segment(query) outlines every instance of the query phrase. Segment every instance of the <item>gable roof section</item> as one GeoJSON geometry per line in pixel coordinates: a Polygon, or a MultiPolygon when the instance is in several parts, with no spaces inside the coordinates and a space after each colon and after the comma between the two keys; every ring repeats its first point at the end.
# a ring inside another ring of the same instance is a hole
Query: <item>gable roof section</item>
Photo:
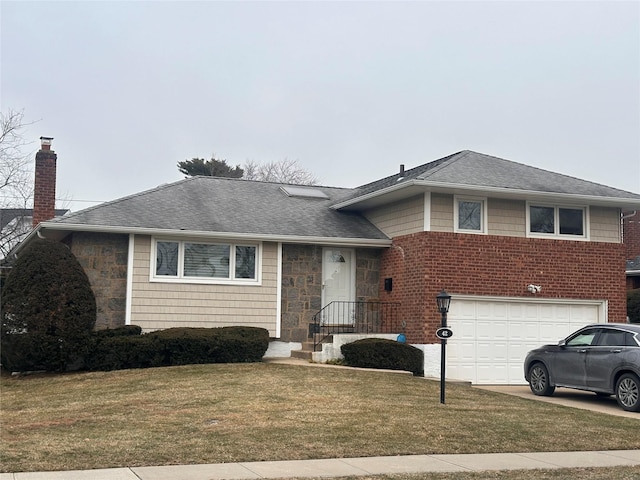
{"type": "Polygon", "coordinates": [[[544,197],[585,202],[596,204],[634,207],[640,205],[640,195],[591,182],[525,165],[500,158],[466,150],[405,171],[402,175],[398,174],[358,187],[350,198],[332,205],[335,209],[367,207],[393,199],[423,192],[427,189],[432,191],[465,192],[481,193],[512,198],[540,198],[544,197]],[[376,197],[387,197],[386,201],[380,198],[376,197]]]}
{"type": "Polygon", "coordinates": [[[195,235],[292,241],[351,241],[358,244],[390,244],[388,237],[360,215],[336,211],[327,207],[353,194],[351,189],[324,187],[307,187],[324,193],[326,198],[302,196],[288,196],[281,188],[282,184],[215,177],[191,177],[184,180],[158,187],[144,192],[89,208],[43,224],[44,229],[68,231],[79,230],[161,234],[179,233],[195,235]]]}

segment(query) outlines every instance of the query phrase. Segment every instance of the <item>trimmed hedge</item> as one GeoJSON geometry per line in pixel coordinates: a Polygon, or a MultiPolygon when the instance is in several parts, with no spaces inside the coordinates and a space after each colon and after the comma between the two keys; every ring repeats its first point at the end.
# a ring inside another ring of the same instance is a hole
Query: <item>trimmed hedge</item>
{"type": "Polygon", "coordinates": [[[51,335],[39,333],[24,334],[3,334],[0,343],[2,368],[8,371],[13,372],[46,371],[60,369],[61,343],[57,337],[51,335]]]}
{"type": "Polygon", "coordinates": [[[100,330],[93,332],[93,336],[97,338],[101,338],[123,336],[136,336],[141,335],[142,331],[141,327],[136,325],[127,325],[111,329],[106,329],[100,330]]]}
{"type": "Polygon", "coordinates": [[[398,370],[403,370],[412,372],[416,376],[424,376],[424,370],[423,368],[424,356],[423,352],[418,348],[392,340],[376,338],[368,338],[349,343],[341,346],[341,351],[344,357],[345,364],[350,366],[368,368],[398,370]]]}
{"type": "Polygon", "coordinates": [[[224,327],[220,328],[172,328],[137,336],[132,329],[118,329],[98,332],[94,335],[92,352],[86,359],[87,368],[91,370],[110,370],[192,364],[257,362],[261,360],[268,347],[269,335],[266,329],[252,327],[224,327]]]}
{"type": "Polygon", "coordinates": [[[640,289],[633,290],[627,290],[627,315],[629,318],[630,323],[640,323],[640,289]]]}

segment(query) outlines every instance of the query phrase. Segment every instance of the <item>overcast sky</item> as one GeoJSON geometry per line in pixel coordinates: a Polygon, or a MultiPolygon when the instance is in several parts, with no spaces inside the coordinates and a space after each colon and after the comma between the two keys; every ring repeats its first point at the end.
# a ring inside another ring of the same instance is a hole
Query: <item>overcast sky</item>
{"type": "Polygon", "coordinates": [[[25,120],[37,122],[25,131],[35,153],[41,136],[52,136],[58,159],[58,196],[74,200],[65,204],[76,210],[92,205],[83,201],[107,201],[183,178],[175,163],[193,157],[226,159],[229,164],[296,159],[325,185],[353,187],[396,173],[401,163],[408,169],[464,149],[468,149],[640,193],[640,1],[354,2],[121,2],[3,2],[1,6],[1,108],[24,110],[25,120]]]}

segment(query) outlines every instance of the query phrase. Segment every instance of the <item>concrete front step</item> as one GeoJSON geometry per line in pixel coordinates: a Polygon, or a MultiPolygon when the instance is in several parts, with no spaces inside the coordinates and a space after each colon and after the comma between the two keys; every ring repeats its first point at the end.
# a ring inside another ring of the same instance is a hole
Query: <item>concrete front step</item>
{"type": "Polygon", "coordinates": [[[312,361],[312,350],[292,350],[291,353],[291,357],[301,359],[312,361]]]}
{"type": "Polygon", "coordinates": [[[306,351],[313,351],[314,345],[314,344],[313,340],[309,340],[301,343],[302,347],[301,350],[306,351]]]}

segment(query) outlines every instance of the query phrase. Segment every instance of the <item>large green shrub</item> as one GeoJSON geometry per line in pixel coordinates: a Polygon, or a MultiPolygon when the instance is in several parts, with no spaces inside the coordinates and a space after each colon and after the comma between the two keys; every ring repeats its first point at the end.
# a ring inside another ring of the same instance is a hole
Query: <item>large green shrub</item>
{"type": "Polygon", "coordinates": [[[2,361],[3,367],[13,370],[36,370],[62,371],[72,368],[77,368],[88,349],[88,339],[96,321],[96,305],[95,298],[86,274],[67,246],[62,243],[38,239],[21,253],[7,278],[3,289],[1,307],[2,361]]]}
{"type": "Polygon", "coordinates": [[[631,323],[640,323],[640,289],[633,290],[627,290],[627,315],[631,323]]]}
{"type": "Polygon", "coordinates": [[[344,364],[351,366],[369,368],[399,370],[404,370],[412,372],[415,376],[422,376],[424,371],[423,367],[424,357],[423,352],[419,349],[410,345],[391,340],[378,338],[368,338],[345,344],[341,346],[341,351],[344,357],[344,364]]]}

